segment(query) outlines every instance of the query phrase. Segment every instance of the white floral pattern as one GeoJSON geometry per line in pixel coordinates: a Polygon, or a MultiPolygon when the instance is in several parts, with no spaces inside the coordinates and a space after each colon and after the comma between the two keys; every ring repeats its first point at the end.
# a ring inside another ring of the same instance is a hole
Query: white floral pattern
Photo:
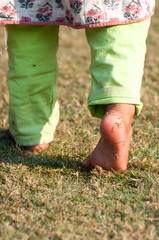
{"type": "Polygon", "coordinates": [[[11,24],[20,24],[49,25],[47,24],[56,25],[66,25],[75,28],[97,27],[130,23],[144,20],[153,15],[155,6],[155,0],[0,0],[0,25],[11,24]]]}

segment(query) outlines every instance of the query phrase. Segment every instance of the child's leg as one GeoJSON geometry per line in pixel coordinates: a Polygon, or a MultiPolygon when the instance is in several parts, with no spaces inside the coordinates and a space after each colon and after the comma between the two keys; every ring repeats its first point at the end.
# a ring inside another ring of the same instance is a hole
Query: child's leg
{"type": "Polygon", "coordinates": [[[133,24],[108,27],[93,29],[87,29],[86,32],[88,42],[91,48],[92,62],[91,60],[90,71],[93,80],[92,89],[88,99],[89,108],[93,116],[99,117],[103,118],[100,125],[101,133],[101,138],[93,153],[83,162],[83,166],[87,169],[99,164],[103,169],[112,170],[110,169],[124,171],[127,167],[130,140],[132,135],[131,122],[134,114],[138,115],[142,107],[142,103],[140,101],[140,89],[143,72],[144,61],[146,48],[145,43],[149,26],[149,20],[147,20],[142,22],[133,24]]]}
{"type": "Polygon", "coordinates": [[[58,26],[44,26],[14,25],[7,25],[8,37],[8,44],[9,64],[8,81],[10,101],[9,106],[9,123],[10,131],[18,145],[25,146],[42,145],[51,142],[53,139],[53,134],[57,124],[59,116],[56,87],[57,69],[57,64],[56,55],[58,44],[58,26]]]}

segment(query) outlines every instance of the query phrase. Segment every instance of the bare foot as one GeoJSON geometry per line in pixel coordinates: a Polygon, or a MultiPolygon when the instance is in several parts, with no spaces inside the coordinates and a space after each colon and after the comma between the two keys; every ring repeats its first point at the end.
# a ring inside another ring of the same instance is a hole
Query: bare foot
{"type": "MultiPolygon", "coordinates": [[[[49,147],[49,143],[45,143],[47,144],[41,144],[30,146],[19,146],[22,148],[29,151],[35,152],[39,151],[43,151],[47,149],[49,147]]],[[[9,129],[7,130],[7,134],[11,140],[15,142],[15,140],[11,133],[9,129]]]]}
{"type": "Polygon", "coordinates": [[[135,105],[125,104],[112,104],[108,105],[106,114],[103,118],[100,125],[101,137],[97,145],[91,155],[83,161],[82,166],[87,169],[90,169],[96,166],[100,166],[105,170],[113,171],[111,170],[120,171],[125,171],[127,168],[127,164],[129,152],[129,147],[132,134],[131,122],[134,115],[135,109],[135,105]]]}
{"type": "Polygon", "coordinates": [[[30,146],[21,146],[21,148],[22,148],[29,151],[36,152],[43,151],[47,149],[48,147],[49,149],[49,143],[44,143],[46,144],[42,144],[30,146]]]}

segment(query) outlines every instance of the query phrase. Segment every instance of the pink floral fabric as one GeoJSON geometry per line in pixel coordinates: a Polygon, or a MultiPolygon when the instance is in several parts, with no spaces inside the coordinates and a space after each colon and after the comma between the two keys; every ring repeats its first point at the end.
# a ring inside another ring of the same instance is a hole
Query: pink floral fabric
{"type": "Polygon", "coordinates": [[[124,24],[141,21],[153,15],[154,11],[155,4],[155,0],[0,0],[0,25],[11,24],[23,24],[46,25],[66,25],[76,28],[99,27],[113,25],[124,24]]]}

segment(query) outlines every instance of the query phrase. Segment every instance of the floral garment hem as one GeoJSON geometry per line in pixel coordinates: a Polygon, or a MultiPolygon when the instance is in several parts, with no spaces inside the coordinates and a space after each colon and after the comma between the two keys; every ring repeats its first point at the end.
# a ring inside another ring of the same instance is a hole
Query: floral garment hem
{"type": "Polygon", "coordinates": [[[148,18],[153,15],[155,6],[155,0],[0,0],[0,25],[13,24],[41,25],[64,25],[79,29],[81,28],[100,27],[114,25],[118,25],[132,23],[142,21],[148,18]]]}
{"type": "Polygon", "coordinates": [[[101,23],[90,24],[80,25],[75,25],[75,26],[69,23],[50,22],[33,22],[17,21],[1,21],[0,24],[1,25],[15,24],[30,25],[61,25],[70,27],[76,29],[90,28],[101,27],[111,26],[118,25],[128,24],[138,22],[143,21],[151,17],[154,13],[153,11],[152,13],[144,18],[140,19],[130,20],[124,21],[118,22],[120,21],[116,21],[101,23]]]}

